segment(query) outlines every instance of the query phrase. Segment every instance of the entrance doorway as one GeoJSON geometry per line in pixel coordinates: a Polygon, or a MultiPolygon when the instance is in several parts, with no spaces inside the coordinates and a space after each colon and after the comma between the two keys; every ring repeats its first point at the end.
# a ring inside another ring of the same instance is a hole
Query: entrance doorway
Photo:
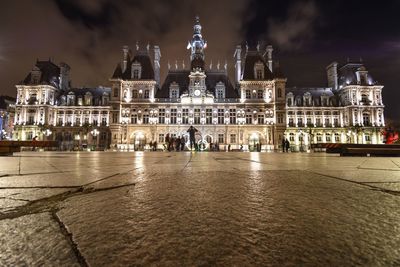
{"type": "Polygon", "coordinates": [[[131,138],[131,143],[133,143],[135,152],[136,151],[143,151],[145,147],[146,143],[146,139],[144,134],[140,132],[136,133],[134,133],[132,140],[131,138]]]}

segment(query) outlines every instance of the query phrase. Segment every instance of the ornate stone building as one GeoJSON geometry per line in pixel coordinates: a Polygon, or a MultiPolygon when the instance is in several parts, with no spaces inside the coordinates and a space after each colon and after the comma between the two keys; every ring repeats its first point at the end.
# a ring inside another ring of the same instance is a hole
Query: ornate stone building
{"type": "Polygon", "coordinates": [[[286,79],[274,62],[272,55],[272,46],[258,47],[237,46],[234,54],[235,64],[235,76],[233,82],[229,78],[226,66],[206,64],[205,50],[208,46],[201,33],[202,27],[196,17],[192,38],[188,43],[190,64],[181,68],[168,65],[168,70],[164,82],[160,83],[160,64],[161,52],[158,46],[137,47],[132,51],[124,45],[121,62],[117,66],[110,80],[110,88],[71,88],[69,80],[69,66],[63,62],[58,66],[50,61],[38,61],[33,69],[17,87],[17,96],[14,139],[24,140],[33,138],[58,140],[63,149],[108,148],[122,150],[144,150],[150,142],[158,142],[158,148],[162,148],[166,135],[188,137],[187,130],[191,124],[198,130],[196,140],[202,149],[209,149],[211,144],[222,149],[230,148],[253,151],[257,149],[264,151],[279,149],[282,139],[289,138],[293,150],[308,150],[311,144],[321,142],[382,143],[380,129],[384,126],[383,107],[381,93],[382,87],[374,81],[362,63],[348,63],[339,68],[337,62],[327,66],[328,88],[286,88],[286,79]]]}
{"type": "Polygon", "coordinates": [[[328,87],[324,88],[291,88],[287,90],[286,103],[287,125],[286,136],[292,144],[292,149],[297,150],[304,151],[309,149],[311,144],[322,143],[345,143],[368,144],[379,144],[383,142],[383,137],[380,130],[385,126],[384,117],[384,106],[382,100],[382,90],[383,86],[378,84],[368,72],[362,62],[348,62],[338,69],[338,63],[334,62],[327,67],[328,87]]]}
{"type": "Polygon", "coordinates": [[[124,150],[142,149],[149,142],[157,141],[161,146],[167,133],[173,136],[183,136],[187,138],[187,129],[191,124],[198,130],[197,141],[202,144],[202,148],[207,149],[211,143],[220,145],[221,149],[230,144],[232,149],[239,149],[241,145],[245,149],[254,150],[257,144],[261,145],[263,150],[271,150],[277,147],[285,131],[285,87],[286,79],[280,75],[279,71],[272,71],[272,47],[268,46],[264,52],[259,49],[242,51],[242,46],[237,46],[235,54],[236,78],[233,84],[229,79],[226,66],[206,67],[205,58],[205,51],[207,44],[201,34],[201,26],[197,17],[194,27],[193,37],[187,47],[190,52],[190,65],[179,70],[177,65],[174,69],[169,68],[164,83],[160,85],[160,49],[155,45],[152,65],[149,47],[142,50],[138,47],[132,56],[128,47],[124,47],[122,64],[118,64],[110,81],[112,85],[111,106],[112,106],[110,128],[112,135],[112,146],[124,150]]]}
{"type": "Polygon", "coordinates": [[[89,148],[94,149],[106,149],[109,145],[109,118],[110,108],[109,103],[110,93],[110,89],[105,87],[93,88],[71,88],[69,78],[70,67],[66,64],[62,62],[59,66],[50,61],[37,61],[33,69],[17,87],[17,98],[15,108],[15,115],[13,139],[18,140],[54,140],[59,141],[60,148],[64,150],[81,149],[89,148]]]}

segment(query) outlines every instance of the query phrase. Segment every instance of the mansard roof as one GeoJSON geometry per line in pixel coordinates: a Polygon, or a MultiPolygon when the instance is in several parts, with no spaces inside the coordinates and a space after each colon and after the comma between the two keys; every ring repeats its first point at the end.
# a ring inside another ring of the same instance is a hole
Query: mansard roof
{"type": "Polygon", "coordinates": [[[248,50],[245,55],[244,64],[243,75],[242,79],[245,80],[257,80],[255,76],[254,67],[257,62],[261,62],[264,66],[264,80],[272,80],[274,77],[273,73],[270,70],[264,58],[259,51],[249,50],[248,50]]]}
{"type": "MultiPolygon", "coordinates": [[[[40,70],[41,73],[40,78],[37,84],[50,84],[58,88],[59,86],[60,67],[55,64],[49,60],[47,61],[37,61],[35,65],[36,69],[40,70]]],[[[29,73],[26,77],[22,82],[22,84],[27,85],[31,85],[32,83],[32,72],[29,72],[29,73]]]]}
{"type": "MultiPolygon", "coordinates": [[[[351,84],[358,84],[356,72],[359,71],[366,71],[366,69],[363,63],[361,62],[354,63],[350,62],[349,62],[344,65],[338,69],[338,85],[341,86],[345,86],[351,84]]],[[[373,85],[378,83],[374,80],[372,76],[368,73],[364,84],[361,85],[373,85]]]]}
{"type": "Polygon", "coordinates": [[[151,59],[147,50],[138,50],[132,60],[128,55],[127,62],[127,66],[125,71],[123,73],[121,65],[119,62],[113,74],[112,78],[117,79],[121,79],[128,80],[132,79],[132,64],[136,62],[140,64],[141,66],[141,79],[146,80],[154,80],[154,70],[151,61],[151,59]]]}
{"type": "Polygon", "coordinates": [[[338,95],[334,94],[334,93],[331,88],[320,87],[316,88],[311,88],[307,87],[303,88],[291,87],[293,88],[286,88],[286,95],[292,94],[295,100],[294,106],[299,106],[297,101],[301,102],[300,103],[300,106],[305,106],[304,100],[303,97],[310,93],[312,106],[321,106],[322,104],[321,100],[321,96],[326,96],[330,99],[329,100],[331,106],[340,106],[340,99],[338,95]]]}
{"type": "MultiPolygon", "coordinates": [[[[170,70],[167,75],[165,80],[160,90],[158,90],[156,94],[156,98],[169,98],[170,94],[169,93],[170,85],[174,82],[179,85],[179,91],[180,95],[181,95],[188,90],[190,79],[189,80],[190,70],[170,70]]],[[[206,86],[207,90],[213,94],[215,94],[215,87],[218,82],[222,82],[225,86],[225,98],[239,98],[239,94],[232,85],[225,71],[221,70],[211,70],[205,71],[206,77],[206,86]]]]}
{"type": "Polygon", "coordinates": [[[76,96],[83,96],[87,93],[89,92],[92,96],[101,96],[105,94],[103,93],[109,94],[111,93],[111,89],[112,88],[99,86],[100,87],[90,88],[84,88],[86,87],[78,88],[72,88],[64,92],[63,95],[67,95],[71,93],[72,93],[76,96]]]}

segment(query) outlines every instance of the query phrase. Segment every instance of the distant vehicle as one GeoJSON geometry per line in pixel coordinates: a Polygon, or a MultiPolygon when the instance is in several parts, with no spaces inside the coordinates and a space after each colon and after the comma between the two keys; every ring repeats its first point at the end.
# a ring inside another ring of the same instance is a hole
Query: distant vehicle
{"type": "Polygon", "coordinates": [[[386,144],[394,144],[399,143],[399,133],[394,131],[390,129],[384,129],[382,133],[384,141],[383,139],[383,142],[386,144]]]}

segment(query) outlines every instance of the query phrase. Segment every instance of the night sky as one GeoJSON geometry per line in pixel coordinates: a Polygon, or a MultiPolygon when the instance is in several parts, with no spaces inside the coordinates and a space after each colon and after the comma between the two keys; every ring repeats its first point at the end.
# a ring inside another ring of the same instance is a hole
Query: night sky
{"type": "Polygon", "coordinates": [[[173,0],[118,1],[112,0],[88,0],[82,1],[64,0],[16,1],[2,2],[0,6],[0,94],[15,95],[15,84],[22,80],[32,68],[36,59],[45,60],[50,57],[57,63],[64,61],[71,66],[72,85],[76,87],[101,85],[109,87],[108,80],[122,56],[122,46],[127,44],[133,49],[137,41],[142,45],[156,44],[160,46],[162,55],[161,68],[162,80],[166,73],[168,60],[174,66],[175,60],[188,62],[189,53],[186,49],[187,41],[191,39],[194,16],[199,15],[203,30],[203,37],[207,40],[206,59],[207,63],[227,62],[233,82],[233,54],[236,45],[245,41],[252,43],[259,41],[270,43],[274,46],[274,58],[278,60],[288,79],[288,86],[327,86],[325,68],[332,60],[344,64],[348,58],[352,61],[357,61],[361,58],[373,77],[385,86],[383,92],[386,118],[400,120],[400,90],[397,82],[398,72],[400,68],[400,1],[388,0],[383,2],[342,0],[332,1],[307,1],[217,0],[185,1],[173,0]]]}

